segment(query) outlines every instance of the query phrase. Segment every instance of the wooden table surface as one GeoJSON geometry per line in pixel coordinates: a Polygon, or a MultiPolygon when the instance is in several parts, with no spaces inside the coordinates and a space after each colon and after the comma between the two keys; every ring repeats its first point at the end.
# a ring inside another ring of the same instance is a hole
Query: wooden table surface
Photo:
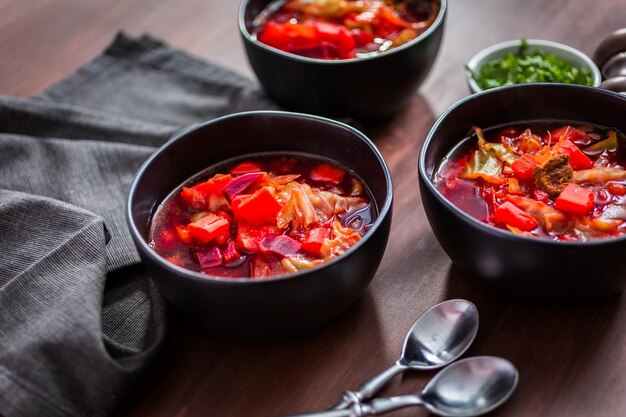
{"type": "MultiPolygon", "coordinates": [[[[396,189],[393,225],[389,244],[381,266],[363,299],[335,322],[302,338],[274,342],[243,342],[216,338],[188,325],[177,325],[153,367],[140,379],[116,415],[128,417],[151,416],[270,416],[325,408],[335,402],[343,390],[353,388],[397,360],[405,334],[416,318],[432,305],[449,298],[466,298],[477,304],[482,320],[477,338],[467,355],[498,355],[509,359],[520,369],[520,386],[508,403],[491,415],[526,417],[626,417],[626,298],[621,296],[584,308],[549,308],[516,303],[487,292],[464,276],[448,262],[430,263],[443,256],[424,215],[417,186],[416,161],[421,142],[436,117],[452,103],[468,94],[462,65],[478,50],[497,42],[524,37],[561,41],[590,54],[603,37],[626,24],[626,0],[607,0],[592,3],[584,0],[491,0],[471,1],[451,0],[442,49],[430,75],[409,106],[385,124],[369,131],[392,169],[396,189]]],[[[0,94],[23,96],[33,94],[64,77],[99,54],[119,29],[135,35],[148,32],[187,52],[224,65],[252,78],[236,27],[237,0],[21,0],[0,0],[0,94]]],[[[435,373],[410,374],[394,381],[384,394],[417,392],[435,373]]],[[[397,416],[424,416],[429,413],[421,409],[398,412],[397,416]]]]}

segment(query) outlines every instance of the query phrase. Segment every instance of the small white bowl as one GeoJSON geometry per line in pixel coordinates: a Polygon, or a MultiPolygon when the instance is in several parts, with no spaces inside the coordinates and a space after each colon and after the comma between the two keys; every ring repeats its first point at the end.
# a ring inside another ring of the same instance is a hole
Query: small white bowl
{"type": "MultiPolygon", "coordinates": [[[[593,61],[586,55],[578,50],[566,45],[556,42],[541,40],[528,39],[527,42],[529,51],[540,50],[544,52],[553,54],[562,60],[571,62],[576,67],[589,70],[592,74],[594,87],[600,86],[602,79],[600,71],[593,61]]],[[[467,65],[468,69],[477,74],[485,63],[503,57],[508,53],[516,53],[521,45],[521,40],[513,40],[496,44],[482,50],[471,59],[467,65]]],[[[467,82],[472,93],[476,93],[484,91],[473,78],[470,73],[466,70],[467,82]]]]}

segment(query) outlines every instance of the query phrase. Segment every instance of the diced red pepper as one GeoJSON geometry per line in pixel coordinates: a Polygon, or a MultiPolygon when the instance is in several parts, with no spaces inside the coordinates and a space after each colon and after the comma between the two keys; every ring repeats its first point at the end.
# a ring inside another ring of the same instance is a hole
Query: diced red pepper
{"type": "Polygon", "coordinates": [[[351,58],[355,56],[354,50],[356,46],[356,43],[350,31],[346,28],[344,26],[324,21],[316,21],[313,23],[317,33],[317,38],[322,42],[326,41],[331,44],[334,49],[336,49],[339,58],[351,58]]]}
{"type": "Polygon", "coordinates": [[[297,254],[302,246],[300,242],[288,236],[284,235],[278,235],[280,236],[271,237],[263,239],[260,243],[260,247],[264,252],[268,252],[277,255],[281,257],[285,257],[297,254]]]}
{"type": "Polygon", "coordinates": [[[258,37],[259,41],[284,51],[309,55],[309,52],[324,58],[351,58],[355,56],[354,48],[356,47],[356,42],[348,29],[340,25],[320,20],[301,23],[293,23],[289,21],[284,23],[278,23],[271,21],[267,23],[264,30],[258,37]]]}
{"type": "Polygon", "coordinates": [[[573,170],[580,170],[593,168],[594,164],[589,157],[584,154],[581,149],[577,147],[574,143],[567,139],[562,141],[560,147],[558,151],[561,154],[565,154],[569,155],[569,164],[573,170]]]}
{"type": "Polygon", "coordinates": [[[592,191],[571,182],[560,194],[555,201],[555,207],[560,210],[570,213],[582,216],[586,215],[594,206],[594,195],[592,191]]]}
{"type": "Polygon", "coordinates": [[[261,42],[279,49],[288,50],[305,46],[315,46],[316,38],[316,31],[314,27],[301,24],[295,24],[290,22],[280,23],[268,21],[263,31],[257,39],[261,42]]]}
{"type": "MultiPolygon", "coordinates": [[[[563,127],[550,131],[550,135],[552,144],[554,144],[561,140],[561,138],[574,142],[582,140],[588,135],[584,132],[571,126],[563,126],[563,127]]],[[[547,142],[548,137],[544,137],[545,141],[547,142]]]]}
{"type": "Polygon", "coordinates": [[[363,30],[358,29],[354,29],[350,32],[355,42],[357,47],[361,47],[373,42],[374,38],[372,34],[361,31],[363,30]]]}
{"type": "Polygon", "coordinates": [[[176,225],[175,228],[177,234],[178,240],[184,243],[189,243],[191,240],[191,235],[189,232],[188,228],[184,226],[180,226],[176,225]]]}
{"type": "Polygon", "coordinates": [[[261,171],[261,167],[257,164],[252,162],[243,162],[234,167],[231,171],[232,176],[233,175],[241,175],[254,172],[259,172],[261,171]]]}
{"type": "Polygon", "coordinates": [[[266,176],[266,172],[254,172],[250,173],[244,174],[233,179],[223,188],[223,193],[230,202],[234,198],[248,189],[254,185],[258,181],[266,176]]]}
{"type": "Polygon", "coordinates": [[[538,225],[537,221],[533,217],[516,206],[512,203],[507,201],[502,204],[494,211],[493,218],[497,221],[517,228],[524,231],[529,231],[535,229],[538,225]]]}
{"type": "Polygon", "coordinates": [[[229,234],[229,222],[224,218],[211,213],[209,213],[199,220],[188,225],[188,230],[192,238],[199,243],[206,244],[212,240],[223,241],[229,234]]]}
{"type": "Polygon", "coordinates": [[[225,186],[233,179],[231,175],[217,174],[215,176],[208,181],[207,182],[211,183],[212,187],[211,192],[218,193],[222,192],[225,186]]]}
{"type": "Polygon", "coordinates": [[[272,225],[267,224],[260,227],[253,227],[244,221],[239,221],[237,228],[237,236],[236,243],[238,248],[252,252],[259,252],[259,242],[268,237],[276,236],[280,233],[277,227],[272,225]]]}
{"type": "Polygon", "coordinates": [[[209,248],[202,248],[196,251],[196,257],[201,268],[205,269],[218,266],[222,264],[222,253],[218,247],[213,246],[209,248]]]}
{"type": "Polygon", "coordinates": [[[180,194],[183,201],[189,206],[195,209],[199,209],[206,208],[209,203],[210,198],[221,192],[225,185],[232,180],[232,176],[230,175],[217,174],[216,176],[204,182],[191,187],[184,187],[180,194]]]}
{"type": "Polygon", "coordinates": [[[328,164],[320,164],[312,170],[309,176],[310,179],[317,182],[328,183],[335,185],[338,185],[343,179],[345,175],[345,171],[338,167],[328,164]]]}
{"type": "Polygon", "coordinates": [[[222,252],[223,258],[225,263],[229,263],[234,261],[240,258],[242,256],[241,255],[237,249],[235,242],[233,240],[229,240],[227,244],[225,249],[222,252]]]}
{"type": "Polygon", "coordinates": [[[276,224],[276,217],[282,208],[282,206],[277,200],[269,189],[265,187],[257,191],[253,194],[248,196],[244,196],[240,199],[233,201],[232,207],[234,215],[237,220],[243,220],[255,227],[260,226],[265,223],[276,224]]]}
{"type": "Polygon", "coordinates": [[[193,188],[184,187],[180,193],[180,197],[186,204],[192,208],[197,209],[201,209],[205,207],[206,203],[204,194],[197,190],[193,188]]]}
{"type": "Polygon", "coordinates": [[[232,223],[234,219],[233,219],[232,215],[227,212],[223,210],[218,210],[215,214],[226,219],[227,220],[231,223],[232,223]]]}
{"type": "Polygon", "coordinates": [[[515,175],[519,180],[528,181],[534,180],[534,172],[533,174],[534,167],[538,165],[538,163],[532,155],[528,154],[524,154],[519,158],[514,161],[511,165],[512,170],[513,170],[515,175]]]}
{"type": "Polygon", "coordinates": [[[327,228],[319,227],[311,230],[306,234],[302,243],[302,250],[315,255],[319,256],[321,251],[322,246],[326,238],[330,239],[331,235],[331,231],[327,228]]]}

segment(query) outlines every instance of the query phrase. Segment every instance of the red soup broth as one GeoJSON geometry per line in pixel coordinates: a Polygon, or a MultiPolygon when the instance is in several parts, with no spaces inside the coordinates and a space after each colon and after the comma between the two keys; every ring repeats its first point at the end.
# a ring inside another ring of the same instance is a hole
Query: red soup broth
{"type": "Polygon", "coordinates": [[[167,260],[185,269],[217,277],[262,278],[291,273],[317,266],[343,253],[359,241],[369,229],[377,214],[377,209],[365,184],[356,174],[335,162],[305,154],[257,154],[220,163],[198,174],[173,191],[156,210],[150,225],[150,246],[167,260]]]}
{"type": "Polygon", "coordinates": [[[268,5],[255,20],[256,29],[254,35],[258,41],[281,50],[306,57],[326,60],[347,59],[371,56],[404,44],[416,38],[433,24],[439,12],[440,2],[431,0],[402,1],[396,0],[346,0],[338,1],[316,0],[277,0],[268,5]]]}
{"type": "Polygon", "coordinates": [[[490,225],[519,235],[539,237],[561,241],[582,241],[623,236],[626,232],[626,174],[625,168],[626,138],[617,129],[573,122],[553,122],[536,121],[489,129],[484,132],[475,126],[467,137],[447,155],[435,172],[433,180],[439,191],[456,206],[471,216],[490,225]]]}

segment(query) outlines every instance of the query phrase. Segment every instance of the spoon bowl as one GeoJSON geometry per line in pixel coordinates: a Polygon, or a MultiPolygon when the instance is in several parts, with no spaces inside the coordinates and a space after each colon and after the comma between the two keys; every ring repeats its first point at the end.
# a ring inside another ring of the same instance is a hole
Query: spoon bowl
{"type": "Polygon", "coordinates": [[[433,413],[442,416],[452,417],[475,416],[489,412],[499,406],[509,398],[517,386],[518,380],[518,373],[515,367],[508,361],[502,358],[494,357],[474,357],[457,362],[438,373],[427,385],[420,395],[423,405],[433,413]]]}
{"type": "Polygon", "coordinates": [[[467,350],[472,343],[477,333],[479,321],[477,307],[469,301],[461,299],[453,299],[438,304],[426,311],[412,326],[405,339],[401,357],[390,367],[359,387],[357,391],[349,391],[345,393],[343,399],[332,409],[346,409],[353,403],[362,401],[370,398],[395,376],[409,370],[429,370],[443,367],[457,359],[467,350]]]}
{"type": "Polygon", "coordinates": [[[517,368],[506,359],[495,357],[484,356],[470,358],[459,361],[440,371],[426,386],[418,395],[405,395],[385,398],[374,399],[367,403],[355,402],[351,403],[350,408],[294,415],[290,417],[362,417],[382,414],[408,407],[423,406],[433,414],[445,417],[470,417],[477,416],[490,412],[504,403],[512,394],[516,388],[519,378],[517,368]]]}
{"type": "Polygon", "coordinates": [[[467,300],[455,299],[443,302],[431,308],[416,321],[406,336],[402,353],[399,362],[409,368],[417,370],[427,370],[440,368],[452,362],[458,358],[469,348],[477,333],[479,320],[476,306],[467,300]]]}

